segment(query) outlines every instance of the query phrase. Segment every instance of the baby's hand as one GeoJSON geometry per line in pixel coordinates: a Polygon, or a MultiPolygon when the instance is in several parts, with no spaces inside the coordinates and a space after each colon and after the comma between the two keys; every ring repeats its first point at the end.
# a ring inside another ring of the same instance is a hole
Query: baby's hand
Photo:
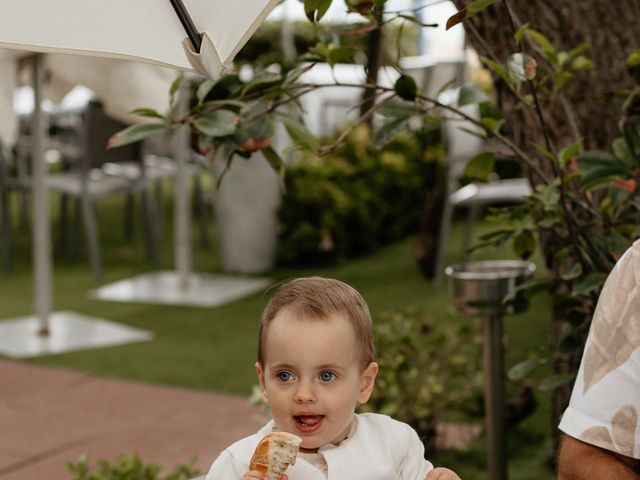
{"type": "MultiPolygon", "coordinates": [[[[266,480],[266,474],[264,474],[256,470],[253,470],[248,472],[243,476],[241,480],[266,480]]],[[[280,479],[281,480],[288,480],[287,474],[283,474],[280,479]]]]}
{"type": "Polygon", "coordinates": [[[425,480],[461,480],[459,476],[456,473],[449,469],[441,467],[437,467],[439,468],[435,468],[428,473],[425,480]]]}

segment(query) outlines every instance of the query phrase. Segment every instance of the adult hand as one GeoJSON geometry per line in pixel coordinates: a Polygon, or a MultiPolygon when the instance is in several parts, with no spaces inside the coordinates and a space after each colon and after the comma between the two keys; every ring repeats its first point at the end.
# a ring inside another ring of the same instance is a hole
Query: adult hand
{"type": "Polygon", "coordinates": [[[459,476],[456,473],[449,469],[441,467],[437,467],[430,471],[427,475],[425,480],[461,480],[459,476]]]}

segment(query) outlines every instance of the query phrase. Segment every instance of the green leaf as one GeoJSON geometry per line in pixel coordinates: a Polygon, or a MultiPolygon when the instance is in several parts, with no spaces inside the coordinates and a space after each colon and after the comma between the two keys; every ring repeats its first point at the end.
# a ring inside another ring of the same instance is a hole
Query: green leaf
{"type": "Polygon", "coordinates": [[[584,56],[578,56],[571,62],[570,67],[574,70],[578,70],[593,69],[594,65],[591,60],[584,56]]]}
{"type": "Polygon", "coordinates": [[[532,232],[528,229],[524,229],[517,234],[513,237],[512,246],[514,253],[519,257],[525,259],[529,258],[532,255],[536,248],[536,241],[534,236],[532,232]]]}
{"type": "Polygon", "coordinates": [[[263,154],[264,154],[265,158],[270,165],[278,176],[281,189],[284,193],[285,184],[284,180],[285,174],[285,164],[283,160],[278,153],[274,150],[272,146],[269,146],[261,150],[263,154]]]}
{"type": "Polygon", "coordinates": [[[615,139],[612,143],[612,149],[615,156],[628,166],[631,167],[635,166],[637,162],[636,156],[634,154],[631,150],[628,143],[624,137],[620,137],[615,139]]]}
{"type": "Polygon", "coordinates": [[[626,60],[626,64],[631,67],[638,66],[640,66],[640,49],[634,51],[630,54],[629,55],[626,60]]]}
{"type": "Polygon", "coordinates": [[[169,92],[169,104],[173,106],[175,99],[175,95],[179,88],[184,78],[185,77],[181,74],[175,78],[170,87],[169,92]]]}
{"type": "Polygon", "coordinates": [[[262,72],[257,75],[243,88],[242,93],[243,96],[248,94],[267,89],[276,85],[283,82],[284,78],[280,74],[268,72],[262,72]]]}
{"type": "Polygon", "coordinates": [[[375,132],[372,139],[372,144],[377,148],[381,148],[395,137],[397,133],[406,128],[411,117],[399,117],[401,118],[396,118],[384,124],[379,128],[375,132]]]}
{"type": "Polygon", "coordinates": [[[510,380],[520,380],[524,378],[532,372],[537,367],[546,363],[546,359],[535,357],[518,363],[511,368],[508,372],[507,375],[510,380]]]}
{"type": "Polygon", "coordinates": [[[569,271],[562,274],[561,273],[561,278],[564,280],[572,280],[576,279],[581,276],[583,272],[582,265],[578,263],[576,263],[569,271]]]}
{"type": "Polygon", "coordinates": [[[606,280],[608,276],[608,274],[600,272],[594,272],[596,273],[591,273],[582,278],[573,285],[572,294],[577,295],[584,295],[593,292],[599,292],[606,280]]]}
{"type": "Polygon", "coordinates": [[[480,59],[488,68],[505,81],[508,85],[513,86],[513,80],[510,75],[507,69],[503,66],[486,57],[482,56],[481,55],[480,59]]]}
{"type": "Polygon", "coordinates": [[[517,46],[518,45],[519,45],[524,35],[529,29],[529,23],[526,23],[523,25],[515,32],[514,37],[517,46]]]}
{"type": "Polygon", "coordinates": [[[196,92],[196,97],[200,106],[204,102],[206,97],[214,87],[216,84],[216,82],[210,79],[206,79],[198,85],[196,92]]]}
{"type": "Polygon", "coordinates": [[[561,89],[565,87],[568,82],[573,76],[573,74],[567,71],[563,71],[555,77],[554,83],[553,90],[556,93],[560,91],[561,89]]]}
{"type": "Polygon", "coordinates": [[[617,178],[625,178],[628,172],[625,166],[614,156],[605,152],[594,150],[590,150],[581,153],[578,158],[580,169],[582,175],[581,182],[581,188],[584,190],[589,190],[608,182],[612,179],[617,178]]]}
{"type": "Polygon", "coordinates": [[[486,94],[474,83],[467,83],[460,88],[457,105],[461,107],[466,105],[473,104],[478,104],[489,100],[486,94]]]}
{"type": "Polygon", "coordinates": [[[313,23],[319,22],[326,13],[332,2],[332,0],[304,0],[304,8],[307,18],[313,23]]]}
{"type": "Polygon", "coordinates": [[[481,118],[481,123],[491,132],[498,132],[504,123],[504,120],[497,120],[493,118],[481,118]]]}
{"type": "Polygon", "coordinates": [[[332,66],[338,63],[349,63],[353,58],[356,51],[354,47],[342,45],[334,48],[331,48],[328,55],[328,61],[332,66]]]}
{"type": "Polygon", "coordinates": [[[130,112],[132,114],[141,116],[149,118],[153,118],[164,119],[164,116],[159,113],[155,110],[148,108],[137,108],[139,109],[135,109],[130,112]]]}
{"type": "Polygon", "coordinates": [[[400,117],[408,117],[412,116],[417,113],[415,103],[402,100],[398,98],[392,98],[385,102],[379,112],[382,116],[387,117],[391,117],[395,118],[400,117]]]}
{"type": "Polygon", "coordinates": [[[466,6],[467,14],[467,18],[469,18],[485,9],[494,3],[495,0],[475,0],[466,6]]]}
{"type": "Polygon", "coordinates": [[[259,140],[257,139],[261,139],[272,138],[275,133],[275,127],[273,121],[268,117],[264,117],[262,116],[255,119],[249,123],[242,126],[243,130],[249,138],[259,140]]]}
{"type": "Polygon", "coordinates": [[[564,373],[550,376],[545,378],[539,386],[540,390],[545,391],[551,391],[557,388],[570,383],[575,379],[576,375],[575,373],[564,373]]]}
{"type": "Polygon", "coordinates": [[[579,154],[582,150],[582,142],[577,142],[561,150],[558,156],[559,162],[562,167],[566,166],[571,159],[579,154]]]}
{"type": "Polygon", "coordinates": [[[528,28],[525,33],[533,42],[546,59],[553,65],[558,66],[558,55],[555,48],[549,40],[542,34],[534,29],[528,28]]]}
{"type": "Polygon", "coordinates": [[[169,128],[167,124],[163,123],[145,123],[143,124],[138,124],[130,126],[125,129],[114,134],[108,141],[107,148],[113,148],[137,142],[166,130],[169,128]]]}
{"type": "Polygon", "coordinates": [[[472,17],[478,13],[482,11],[491,5],[496,1],[494,0],[474,0],[469,4],[465,7],[449,18],[446,25],[447,30],[456,25],[472,17]]]}
{"type": "Polygon", "coordinates": [[[496,158],[496,154],[493,152],[483,152],[470,159],[464,169],[464,175],[469,178],[484,180],[493,172],[496,158]]]}
{"type": "Polygon", "coordinates": [[[194,125],[198,130],[206,135],[213,137],[222,137],[232,135],[236,130],[238,121],[238,117],[235,113],[228,110],[216,110],[200,117],[194,121],[194,125]]]}
{"type": "Polygon", "coordinates": [[[396,81],[394,85],[395,93],[401,98],[405,100],[411,101],[415,100],[417,93],[417,86],[415,81],[412,77],[408,75],[402,74],[396,81]]]}
{"type": "Polygon", "coordinates": [[[294,142],[305,149],[312,151],[317,150],[319,143],[315,136],[313,136],[304,124],[295,118],[283,115],[279,117],[286,129],[289,135],[294,142]]]}

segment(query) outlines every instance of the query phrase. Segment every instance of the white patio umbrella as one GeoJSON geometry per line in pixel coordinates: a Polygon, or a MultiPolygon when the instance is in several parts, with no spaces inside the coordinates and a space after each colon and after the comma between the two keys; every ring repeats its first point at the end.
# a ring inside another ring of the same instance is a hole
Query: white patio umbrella
{"type": "MultiPolygon", "coordinates": [[[[60,3],[47,0],[15,0],[4,2],[0,23],[0,48],[14,49],[30,52],[51,52],[133,60],[198,73],[213,79],[219,76],[279,0],[66,0],[60,3]]],[[[51,244],[47,203],[45,192],[46,171],[43,158],[44,132],[39,101],[42,74],[35,56],[34,67],[34,86],[36,101],[33,118],[34,200],[34,254],[35,272],[34,291],[39,334],[43,336],[49,334],[49,318],[51,307],[51,244]]],[[[26,349],[38,353],[41,342],[37,341],[26,349]]]]}
{"type": "Polygon", "coordinates": [[[266,17],[279,0],[66,0],[62,3],[48,0],[16,0],[3,2],[3,10],[0,16],[0,47],[39,52],[52,52],[98,56],[134,60],[195,72],[214,79],[230,64],[236,54],[266,17]]]}

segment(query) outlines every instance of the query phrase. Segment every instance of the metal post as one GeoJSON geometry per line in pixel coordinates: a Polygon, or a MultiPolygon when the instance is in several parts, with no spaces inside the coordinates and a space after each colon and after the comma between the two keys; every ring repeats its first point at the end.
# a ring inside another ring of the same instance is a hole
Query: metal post
{"type": "Polygon", "coordinates": [[[41,106],[41,91],[43,74],[40,63],[40,55],[36,54],[33,58],[32,69],[33,76],[34,106],[32,121],[32,157],[33,179],[33,229],[34,233],[33,246],[34,270],[34,289],[36,312],[39,322],[39,335],[44,336],[49,335],[49,316],[51,311],[52,295],[52,288],[51,284],[52,272],[51,243],[48,192],[46,183],[47,167],[43,152],[45,139],[44,125],[41,106]]]}
{"type": "MultiPolygon", "coordinates": [[[[192,260],[191,209],[189,203],[189,191],[187,181],[186,165],[190,147],[189,146],[190,136],[189,125],[182,125],[176,132],[176,150],[175,154],[177,162],[174,217],[175,231],[175,263],[179,279],[179,288],[184,290],[188,289],[192,267],[192,260]]],[[[185,78],[181,84],[178,100],[178,115],[183,118],[188,113],[190,94],[189,80],[185,78]]]]}
{"type": "Polygon", "coordinates": [[[505,421],[504,376],[504,367],[502,341],[502,313],[497,311],[488,315],[483,319],[484,335],[484,386],[488,451],[488,479],[493,480],[507,480],[505,421]]]}
{"type": "Polygon", "coordinates": [[[181,0],[170,0],[171,3],[192,45],[195,52],[199,53],[201,49],[201,39],[198,31],[192,20],[188,11],[181,0]]]}

